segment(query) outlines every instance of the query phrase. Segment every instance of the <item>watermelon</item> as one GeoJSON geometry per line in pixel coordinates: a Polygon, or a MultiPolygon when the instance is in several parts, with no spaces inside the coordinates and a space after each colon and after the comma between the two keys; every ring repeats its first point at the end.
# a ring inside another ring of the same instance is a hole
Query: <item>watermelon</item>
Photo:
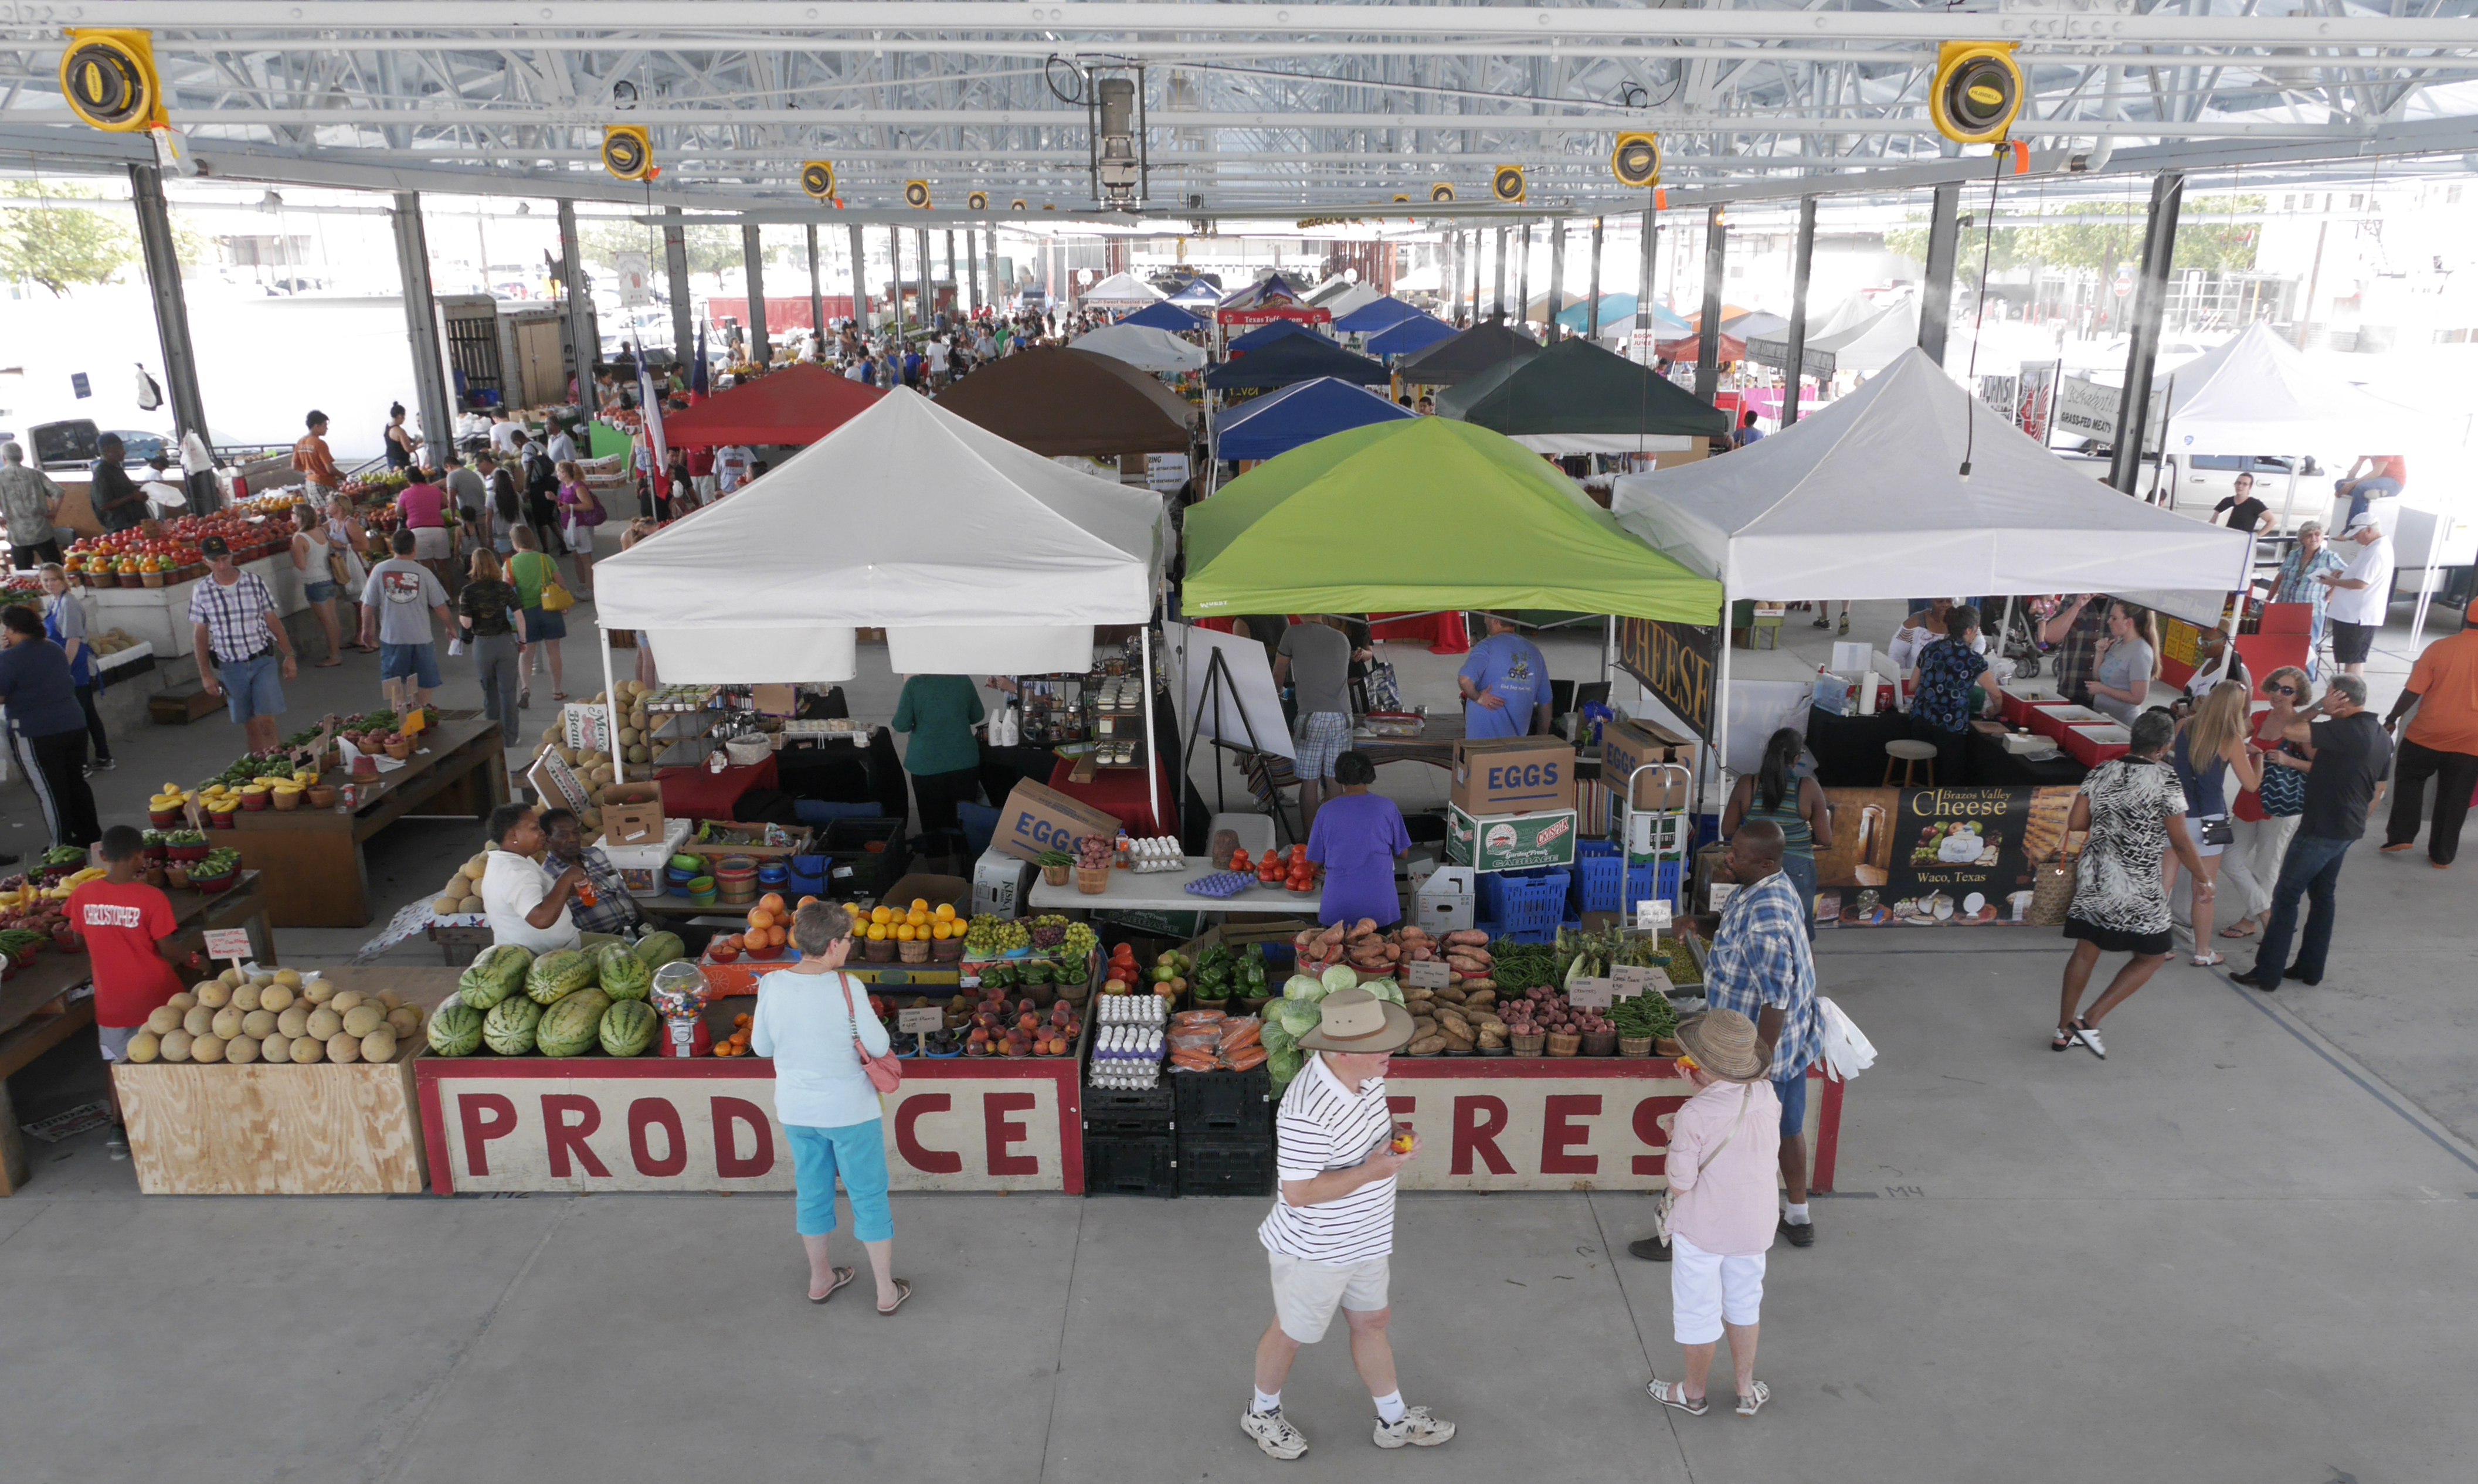
{"type": "Polygon", "coordinates": [[[650,1006],[643,1000],[627,999],[615,1002],[604,1013],[598,1030],[600,1044],[605,1054],[617,1057],[632,1057],[644,1054],[650,1045],[658,1028],[659,1019],[650,1006]]]}
{"type": "Polygon", "coordinates": [[[428,1024],[428,1043],[432,1051],[442,1056],[464,1057],[475,1054],[481,1045],[485,1023],[483,1012],[465,1004],[444,1005],[433,1014],[428,1024]]]}
{"type": "Polygon", "coordinates": [[[636,943],[633,951],[649,970],[667,963],[688,957],[683,940],[679,934],[668,931],[660,931],[648,935],[636,943]]]}
{"type": "Polygon", "coordinates": [[[503,944],[485,949],[460,977],[459,990],[463,1002],[477,1012],[486,1013],[501,1001],[524,989],[534,958],[528,950],[516,944],[503,944]]]}
{"type": "Polygon", "coordinates": [[[594,961],[581,950],[564,949],[534,959],[526,979],[526,994],[537,1004],[546,1006],[576,991],[594,984],[594,961]]]}
{"type": "Polygon", "coordinates": [[[595,965],[598,986],[615,1000],[640,1000],[645,998],[650,991],[651,968],[627,945],[615,943],[602,948],[596,957],[595,965]]]}
{"type": "Polygon", "coordinates": [[[528,997],[511,996],[493,1008],[483,1022],[482,1041],[493,1053],[504,1056],[520,1056],[535,1050],[537,1026],[543,1016],[542,1008],[528,997]]]}
{"type": "Polygon", "coordinates": [[[602,1018],[614,1001],[598,989],[587,988],[569,994],[544,1012],[536,1030],[535,1042],[538,1052],[548,1057],[569,1057],[584,1055],[595,1048],[602,1018]]]}

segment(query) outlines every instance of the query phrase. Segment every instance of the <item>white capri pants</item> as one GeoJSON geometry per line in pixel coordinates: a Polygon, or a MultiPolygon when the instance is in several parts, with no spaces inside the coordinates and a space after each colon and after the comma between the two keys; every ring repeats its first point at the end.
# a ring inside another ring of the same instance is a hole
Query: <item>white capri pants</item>
{"type": "Polygon", "coordinates": [[[2233,817],[2235,843],[2223,853],[2219,880],[2221,897],[2238,908],[2238,918],[2257,918],[2268,910],[2286,850],[2298,827],[2300,816],[2286,816],[2255,821],[2233,817]]]}
{"type": "Polygon", "coordinates": [[[1672,1282],[1674,1340],[1684,1346],[1718,1343],[1724,1332],[1724,1322],[1750,1327],[1758,1323],[1767,1259],[1765,1254],[1725,1256],[1701,1250],[1682,1235],[1672,1233],[1672,1282]]]}

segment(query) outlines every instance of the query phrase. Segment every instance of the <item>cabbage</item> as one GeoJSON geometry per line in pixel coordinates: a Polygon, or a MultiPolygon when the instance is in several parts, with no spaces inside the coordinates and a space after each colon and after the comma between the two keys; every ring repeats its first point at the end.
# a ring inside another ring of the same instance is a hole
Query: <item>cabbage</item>
{"type": "Polygon", "coordinates": [[[1365,981],[1363,986],[1377,998],[1399,1005],[1404,1004],[1403,993],[1397,981],[1391,978],[1365,981]]]}
{"type": "Polygon", "coordinates": [[[1336,964],[1327,968],[1322,973],[1322,981],[1326,994],[1357,986],[1360,981],[1357,971],[1347,964],[1336,964]]]}
{"type": "Polygon", "coordinates": [[[1270,1055],[1293,1048],[1295,1044],[1294,1037],[1277,1014],[1265,1017],[1260,1029],[1260,1041],[1270,1055]]]}
{"type": "Polygon", "coordinates": [[[1267,1019],[1266,1029],[1278,1021],[1287,1037],[1294,1041],[1315,1030],[1321,1022],[1322,1013],[1318,1004],[1306,1000],[1284,999],[1267,1008],[1275,1010],[1275,1015],[1267,1019]]]}
{"type": "Polygon", "coordinates": [[[1285,998],[1314,1003],[1322,998],[1328,991],[1328,985],[1314,976],[1303,974],[1295,974],[1285,983],[1283,994],[1285,998]]]}
{"type": "Polygon", "coordinates": [[[1286,1087],[1302,1069],[1303,1062],[1303,1052],[1294,1047],[1269,1052],[1267,1063],[1272,1087],[1277,1091],[1286,1087]]]}

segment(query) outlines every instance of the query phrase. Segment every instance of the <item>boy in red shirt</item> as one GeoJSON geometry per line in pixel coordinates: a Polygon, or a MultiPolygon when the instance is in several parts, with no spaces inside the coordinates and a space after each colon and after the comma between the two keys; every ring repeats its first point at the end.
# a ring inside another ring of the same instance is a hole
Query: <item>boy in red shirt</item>
{"type": "MultiPolygon", "coordinates": [[[[75,888],[67,901],[68,923],[83,936],[91,963],[99,1043],[106,1063],[122,1061],[129,1041],[152,1014],[185,987],[181,973],[165,956],[163,942],[175,932],[176,918],[165,893],[141,881],[143,838],[139,830],[123,824],[105,830],[99,848],[108,875],[75,888]]],[[[126,1148],[115,1085],[109,1092],[115,1152],[126,1148]]]]}

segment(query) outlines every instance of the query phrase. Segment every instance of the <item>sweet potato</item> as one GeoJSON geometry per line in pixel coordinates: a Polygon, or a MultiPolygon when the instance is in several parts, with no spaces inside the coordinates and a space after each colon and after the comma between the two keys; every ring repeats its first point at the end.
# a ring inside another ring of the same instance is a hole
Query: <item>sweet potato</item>
{"type": "Polygon", "coordinates": [[[1497,989],[1496,981],[1487,977],[1467,977],[1461,986],[1467,997],[1477,994],[1487,994],[1494,999],[1497,989]]]}
{"type": "Polygon", "coordinates": [[[1484,947],[1489,941],[1488,934],[1478,930],[1467,929],[1451,931],[1444,936],[1444,941],[1449,944],[1467,944],[1475,946],[1484,947]]]}
{"type": "Polygon", "coordinates": [[[1415,1038],[1406,1048],[1408,1053],[1414,1055],[1432,1055],[1444,1049],[1446,1043],[1441,1035],[1431,1033],[1415,1038]]]}

